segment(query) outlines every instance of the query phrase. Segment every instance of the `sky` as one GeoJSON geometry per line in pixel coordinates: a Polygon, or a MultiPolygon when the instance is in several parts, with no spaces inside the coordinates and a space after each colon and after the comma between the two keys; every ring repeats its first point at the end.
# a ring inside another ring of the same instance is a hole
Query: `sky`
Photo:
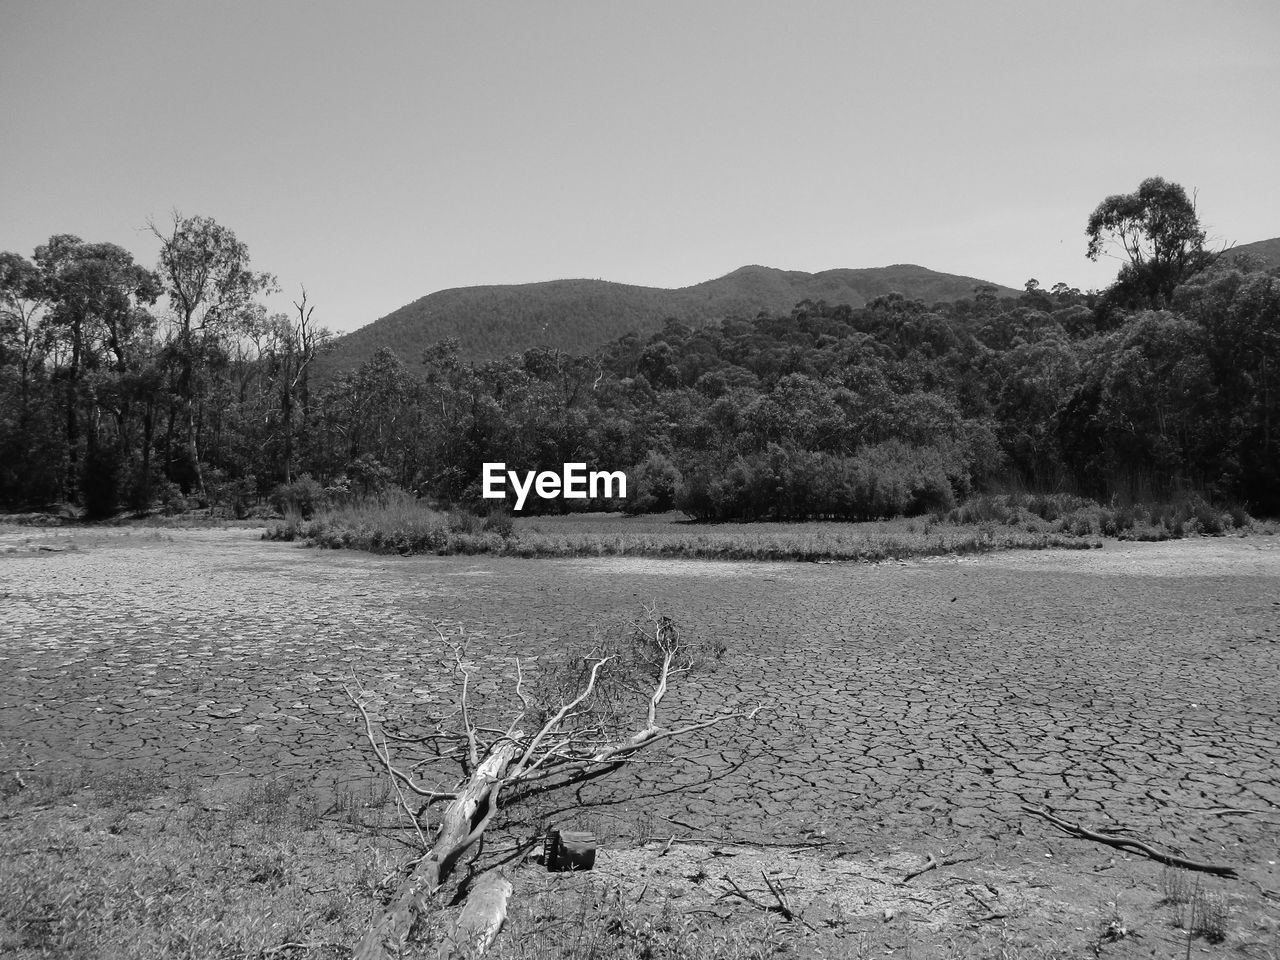
{"type": "Polygon", "coordinates": [[[487,2],[274,0],[187,2],[0,0],[0,248],[29,255],[53,233],[118,243],[152,266],[159,246],[145,226],[180,214],[212,216],[248,245],[255,268],[276,274],[282,290],[270,307],[284,311],[305,284],[318,322],[336,331],[353,330],[439,288],[585,277],[661,287],[686,287],[752,263],[803,271],[909,263],[1020,287],[1028,278],[1098,289],[1113,280],[1119,261],[1088,262],[1084,224],[1098,202],[1158,174],[1195,192],[1202,221],[1217,245],[1280,237],[1280,2],[920,2],[893,0],[487,2]]]}

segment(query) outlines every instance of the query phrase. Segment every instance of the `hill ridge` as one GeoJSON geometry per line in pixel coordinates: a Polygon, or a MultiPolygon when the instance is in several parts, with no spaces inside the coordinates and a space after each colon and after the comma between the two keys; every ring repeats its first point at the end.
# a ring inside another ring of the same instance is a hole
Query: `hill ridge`
{"type": "MultiPolygon", "coordinates": [[[[935,271],[913,263],[864,268],[832,268],[814,273],[749,263],[717,278],[678,288],[652,287],[593,278],[569,278],[512,284],[489,284],[445,288],[421,297],[336,341],[334,350],[318,362],[316,374],[322,377],[356,367],[384,345],[412,364],[431,343],[451,336],[459,340],[461,356],[470,360],[489,359],[538,347],[551,347],[574,353],[587,353],[630,331],[645,335],[660,329],[667,317],[690,323],[736,316],[754,317],[758,312],[785,313],[805,299],[859,307],[876,297],[895,292],[930,302],[955,300],[972,294],[985,280],[935,271]]],[[[992,283],[1003,296],[1021,292],[992,283]]]]}
{"type": "Polygon", "coordinates": [[[1258,241],[1232,247],[1225,252],[1224,256],[1229,259],[1235,259],[1238,255],[1258,261],[1266,268],[1280,266],[1280,237],[1258,241]]]}

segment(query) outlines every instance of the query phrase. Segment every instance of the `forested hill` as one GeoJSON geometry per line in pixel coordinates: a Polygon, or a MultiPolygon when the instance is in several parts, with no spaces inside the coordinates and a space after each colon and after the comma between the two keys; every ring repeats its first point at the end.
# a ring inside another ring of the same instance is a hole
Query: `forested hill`
{"type": "Polygon", "coordinates": [[[1269,240],[1259,241],[1234,247],[1229,250],[1226,256],[1231,259],[1240,258],[1250,258],[1257,262],[1252,265],[1265,269],[1280,267],[1280,236],[1269,240]]]}
{"type": "MultiPolygon", "coordinates": [[[[679,289],[644,287],[597,280],[562,280],[525,284],[455,288],[432,293],[338,340],[332,352],[317,362],[317,377],[356,367],[385,346],[407,361],[415,363],[429,344],[445,338],[458,338],[463,359],[492,359],[538,347],[551,347],[570,353],[588,353],[631,330],[645,336],[660,329],[668,317],[690,322],[733,316],[750,318],[759,313],[785,313],[805,299],[860,307],[879,296],[895,292],[930,303],[967,297],[987,281],[933,271],[916,265],[904,264],[878,268],[826,270],[815,274],[748,265],[716,279],[679,289]]],[[[990,283],[1003,296],[1019,292],[990,283]]]]}

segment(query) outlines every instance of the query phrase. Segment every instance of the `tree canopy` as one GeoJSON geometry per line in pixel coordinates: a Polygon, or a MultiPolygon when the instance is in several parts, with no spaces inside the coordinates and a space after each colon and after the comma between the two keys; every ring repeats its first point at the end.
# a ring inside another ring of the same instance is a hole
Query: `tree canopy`
{"type": "Polygon", "coordinates": [[[1120,271],[1114,291],[1124,306],[1161,308],[1167,305],[1175,289],[1185,280],[1208,265],[1212,257],[1205,249],[1206,234],[1201,226],[1193,201],[1182,186],[1159,177],[1144,179],[1134,193],[1111,195],[1101,202],[1089,217],[1086,230],[1088,236],[1087,257],[1096,261],[1111,245],[1119,247],[1127,261],[1120,271]]]}

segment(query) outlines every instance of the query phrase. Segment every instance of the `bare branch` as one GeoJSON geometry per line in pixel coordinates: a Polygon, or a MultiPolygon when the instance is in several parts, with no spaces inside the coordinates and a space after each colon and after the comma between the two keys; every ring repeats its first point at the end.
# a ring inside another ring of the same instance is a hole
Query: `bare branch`
{"type": "Polygon", "coordinates": [[[451,644],[453,651],[456,671],[461,673],[463,677],[463,684],[460,699],[462,719],[468,743],[468,754],[471,769],[477,767],[480,762],[475,728],[470,718],[469,711],[469,690],[470,674],[463,662],[461,644],[451,644]]]}
{"type": "MultiPolygon", "coordinates": [[[[435,800],[456,798],[456,793],[430,790],[418,785],[413,778],[393,765],[388,752],[379,747],[372,721],[363,702],[344,683],[343,690],[356,706],[362,717],[366,738],[372,747],[379,761],[391,776],[418,795],[435,800]]],[[[364,691],[357,678],[356,683],[363,694],[364,691]]]]}
{"type": "Polygon", "coordinates": [[[1163,852],[1141,841],[1095,832],[1057,817],[1045,810],[1031,806],[1023,805],[1022,810],[1044,819],[1068,833],[1078,837],[1122,849],[1133,849],[1156,861],[1190,870],[1205,872],[1231,878],[1237,877],[1236,868],[1226,865],[1219,865],[1194,861],[1163,852]]]}
{"type": "MultiPolygon", "coordinates": [[[[421,848],[425,851],[429,848],[429,844],[421,829],[417,815],[409,808],[399,781],[393,776],[391,780],[392,785],[396,792],[399,805],[409,820],[418,836],[421,848]]],[[[384,734],[382,746],[382,756],[389,756],[386,739],[384,734]]]]}
{"type": "Polygon", "coordinates": [[[598,660],[592,667],[585,687],[576,698],[561,707],[557,713],[546,723],[530,742],[517,766],[517,775],[528,763],[547,736],[558,729],[561,724],[572,711],[589,698],[594,691],[601,669],[615,658],[610,656],[598,660]]]}

